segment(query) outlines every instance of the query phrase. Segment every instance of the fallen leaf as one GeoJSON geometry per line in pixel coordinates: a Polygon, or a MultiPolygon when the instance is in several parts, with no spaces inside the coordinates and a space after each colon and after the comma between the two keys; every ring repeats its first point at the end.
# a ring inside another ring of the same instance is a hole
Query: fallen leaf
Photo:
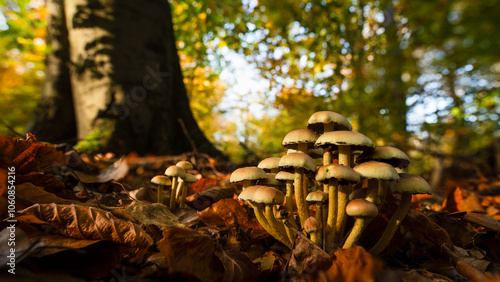
{"type": "Polygon", "coordinates": [[[458,187],[454,187],[448,194],[446,198],[443,203],[443,210],[445,210],[449,212],[453,212],[462,211],[463,197],[462,190],[458,187]]]}
{"type": "Polygon", "coordinates": [[[334,251],[332,264],[329,269],[325,271],[320,271],[319,277],[325,277],[327,281],[375,281],[376,275],[382,271],[382,263],[376,259],[362,248],[359,246],[355,246],[347,249],[338,249],[334,251]]]}
{"type": "Polygon", "coordinates": [[[73,204],[83,204],[78,201],[65,199],[58,197],[51,193],[47,192],[43,190],[31,183],[27,182],[16,186],[16,197],[20,199],[24,200],[28,202],[42,204],[49,204],[51,203],[68,205],[73,204]]]}
{"type": "Polygon", "coordinates": [[[197,194],[191,196],[186,198],[186,205],[196,210],[201,211],[222,199],[232,198],[235,192],[233,188],[227,188],[217,187],[205,191],[201,193],[197,194]]]}
{"type": "Polygon", "coordinates": [[[214,179],[204,178],[200,178],[198,181],[190,185],[189,190],[190,193],[192,194],[197,193],[201,193],[209,189],[206,188],[210,188],[214,186],[219,185],[218,181],[214,179]]]}
{"type": "Polygon", "coordinates": [[[485,210],[483,206],[481,205],[481,201],[478,196],[474,193],[472,193],[467,197],[466,197],[462,204],[461,210],[459,211],[476,212],[485,212],[485,210]]]}
{"type": "Polygon", "coordinates": [[[226,251],[219,247],[215,252],[215,253],[222,263],[224,267],[224,275],[222,281],[254,281],[254,278],[258,271],[257,267],[254,265],[250,259],[240,252],[236,250],[228,250],[226,251]]]}
{"type": "Polygon", "coordinates": [[[111,165],[96,175],[92,175],[87,173],[75,170],[68,173],[74,175],[78,180],[84,183],[103,183],[114,180],[116,181],[121,179],[127,175],[129,170],[129,167],[124,157],[122,157],[111,165]]]}
{"type": "Polygon", "coordinates": [[[269,235],[255,218],[250,218],[249,213],[237,200],[230,198],[232,199],[222,199],[208,208],[197,214],[203,222],[208,225],[225,226],[233,230],[240,228],[252,239],[262,239],[269,236],[269,235]]]}
{"type": "Polygon", "coordinates": [[[40,187],[49,192],[56,192],[60,190],[65,188],[66,186],[59,178],[54,175],[44,173],[40,172],[30,172],[23,175],[16,176],[16,184],[19,184],[27,182],[31,183],[36,186],[40,187]]]}
{"type": "Polygon", "coordinates": [[[222,281],[224,271],[224,267],[220,260],[214,253],[215,249],[215,245],[210,237],[191,229],[179,227],[167,227],[163,229],[163,238],[157,244],[158,249],[165,257],[165,263],[169,274],[182,273],[192,275],[201,281],[222,281]]]}
{"type": "Polygon", "coordinates": [[[33,138],[27,138],[28,140],[0,136],[0,158],[1,168],[6,168],[12,166],[16,168],[16,174],[25,174],[32,171],[45,172],[53,171],[55,166],[67,165],[66,155],[52,147],[49,147],[46,143],[38,142],[33,138]]]}
{"type": "Polygon", "coordinates": [[[50,204],[36,204],[18,212],[17,220],[28,223],[41,224],[49,224],[56,228],[62,235],[69,237],[78,239],[99,240],[110,240],[126,246],[146,249],[153,244],[153,240],[141,227],[136,224],[117,218],[107,211],[91,207],[85,207],[76,205],[50,204]]]}
{"type": "Polygon", "coordinates": [[[165,205],[158,203],[150,203],[139,201],[134,201],[126,207],[126,210],[130,212],[137,220],[143,224],[148,225],[155,225],[163,227],[181,224],[180,223],[177,216],[170,212],[170,211],[165,205]]]}

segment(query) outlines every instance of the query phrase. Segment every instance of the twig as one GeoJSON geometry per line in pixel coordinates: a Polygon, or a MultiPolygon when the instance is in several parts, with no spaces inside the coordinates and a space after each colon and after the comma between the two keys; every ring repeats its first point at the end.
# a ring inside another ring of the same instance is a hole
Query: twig
{"type": "Polygon", "coordinates": [[[24,135],[18,132],[12,127],[5,122],[3,121],[1,121],[5,127],[15,135],[20,138],[24,137],[24,135]]]}
{"type": "Polygon", "coordinates": [[[179,117],[178,121],[182,128],[183,132],[190,143],[192,147],[195,154],[198,155],[199,153],[197,148],[194,142],[188,132],[182,119],[180,118],[179,117]]]}
{"type": "Polygon", "coordinates": [[[470,281],[476,282],[485,281],[489,278],[482,272],[478,270],[469,264],[460,257],[456,252],[456,251],[451,249],[443,244],[442,249],[447,256],[451,259],[454,266],[458,272],[470,281]]]}

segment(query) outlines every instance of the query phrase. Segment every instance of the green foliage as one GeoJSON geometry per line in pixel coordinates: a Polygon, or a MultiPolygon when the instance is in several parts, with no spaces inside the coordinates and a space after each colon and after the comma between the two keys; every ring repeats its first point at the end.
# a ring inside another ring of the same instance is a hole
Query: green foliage
{"type": "Polygon", "coordinates": [[[105,153],[108,148],[109,141],[112,136],[114,128],[115,120],[109,119],[101,119],[97,122],[100,124],[95,125],[95,129],[90,132],[86,137],[78,142],[74,147],[75,150],[78,150],[91,153],[105,153]]]}

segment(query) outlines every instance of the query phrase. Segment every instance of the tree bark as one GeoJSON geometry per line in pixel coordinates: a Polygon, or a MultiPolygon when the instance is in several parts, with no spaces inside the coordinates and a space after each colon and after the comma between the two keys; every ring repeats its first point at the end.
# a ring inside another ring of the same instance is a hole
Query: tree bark
{"type": "Polygon", "coordinates": [[[110,151],[120,154],[131,152],[161,154],[178,154],[196,149],[213,156],[220,154],[205,137],[193,117],[185,89],[174,37],[170,7],[168,1],[154,0],[65,0],[64,8],[69,46],[69,74],[76,120],[77,136],[80,141],[78,148],[103,152],[110,151]],[[183,132],[181,121],[184,125],[189,137],[183,132]],[[197,148],[191,148],[190,138],[197,148]]]}

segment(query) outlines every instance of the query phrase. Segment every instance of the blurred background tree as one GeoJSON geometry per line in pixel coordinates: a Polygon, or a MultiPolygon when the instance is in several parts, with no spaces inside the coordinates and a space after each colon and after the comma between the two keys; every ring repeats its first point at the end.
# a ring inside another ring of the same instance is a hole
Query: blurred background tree
{"type": "MultiPolygon", "coordinates": [[[[500,1],[445,0],[435,1],[296,1],[244,0],[240,2],[224,0],[189,1],[171,1],[173,23],[185,82],[193,113],[210,141],[236,161],[254,162],[269,154],[280,155],[282,137],[290,130],[305,127],[309,116],[317,110],[333,110],[348,117],[356,130],[365,133],[378,145],[395,145],[409,152],[414,161],[413,169],[418,172],[450,162],[467,159],[472,152],[490,145],[499,136],[500,108],[500,54],[497,49],[500,44],[498,13],[500,1]]],[[[4,58],[12,58],[13,46],[4,50],[4,58]]],[[[22,120],[11,117],[8,123],[22,125],[22,120]]],[[[8,20],[8,5],[4,5],[3,11],[8,20]]],[[[16,29],[8,29],[4,32],[15,34],[16,29]]],[[[21,6],[31,2],[16,1],[21,6]]]]}

